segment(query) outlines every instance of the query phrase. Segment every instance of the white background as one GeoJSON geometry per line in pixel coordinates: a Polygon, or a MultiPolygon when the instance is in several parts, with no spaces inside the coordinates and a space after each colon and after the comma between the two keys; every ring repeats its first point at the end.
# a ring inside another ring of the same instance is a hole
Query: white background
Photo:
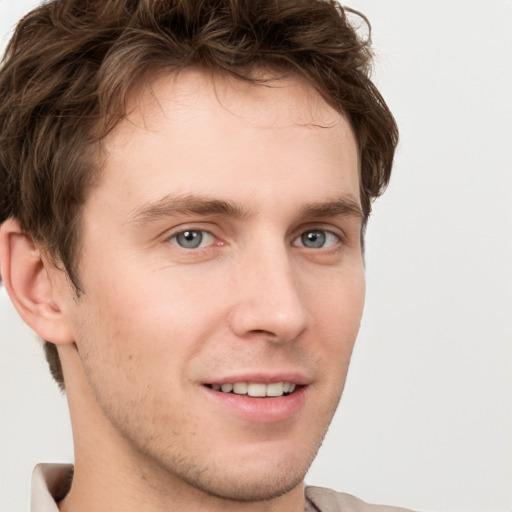
{"type": "MultiPolygon", "coordinates": [[[[332,487],[356,494],[368,501],[400,505],[423,511],[454,512],[512,512],[512,177],[512,1],[508,0],[355,0],[350,4],[365,13],[372,22],[377,57],[375,79],[401,126],[401,141],[390,188],[376,204],[367,237],[367,306],[342,404],[320,454],[308,477],[308,483],[332,487]]],[[[72,461],[72,444],[65,402],[49,376],[38,340],[19,322],[2,289],[0,298],[0,512],[28,511],[30,470],[36,461],[72,461]]],[[[33,4],[32,0],[0,0],[0,28],[3,46],[16,19],[33,4]]]]}

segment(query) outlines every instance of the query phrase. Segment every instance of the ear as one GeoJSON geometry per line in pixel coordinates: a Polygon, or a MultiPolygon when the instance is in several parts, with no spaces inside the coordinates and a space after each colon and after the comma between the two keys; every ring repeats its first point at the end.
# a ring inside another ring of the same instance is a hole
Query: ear
{"type": "MultiPolygon", "coordinates": [[[[50,263],[45,260],[35,245],[31,237],[22,230],[17,220],[9,219],[0,226],[0,273],[7,291],[16,309],[26,324],[30,327],[44,340],[59,345],[73,342],[73,335],[67,318],[59,306],[59,301],[56,297],[55,284],[50,277],[49,269],[50,263]]],[[[64,273],[58,278],[65,279],[64,273]]],[[[61,272],[53,268],[54,273],[61,272]]]]}

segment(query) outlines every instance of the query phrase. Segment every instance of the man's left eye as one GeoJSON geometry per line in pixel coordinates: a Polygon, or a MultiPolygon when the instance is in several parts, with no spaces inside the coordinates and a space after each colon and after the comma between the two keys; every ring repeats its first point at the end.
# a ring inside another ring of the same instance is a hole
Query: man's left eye
{"type": "Polygon", "coordinates": [[[171,243],[175,244],[182,248],[187,249],[194,249],[199,248],[206,247],[213,244],[214,238],[212,234],[207,231],[203,230],[194,230],[185,230],[175,234],[169,239],[171,243]]]}
{"type": "Polygon", "coordinates": [[[320,229],[306,231],[296,238],[293,245],[296,245],[312,249],[318,249],[331,247],[339,243],[340,239],[337,235],[329,231],[320,229]]]}

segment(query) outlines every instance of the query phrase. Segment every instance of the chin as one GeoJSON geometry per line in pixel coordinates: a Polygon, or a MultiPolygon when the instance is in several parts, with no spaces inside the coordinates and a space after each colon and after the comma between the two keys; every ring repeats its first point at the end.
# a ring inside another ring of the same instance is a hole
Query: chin
{"type": "Polygon", "coordinates": [[[270,472],[257,478],[253,475],[225,475],[222,477],[217,474],[213,476],[207,476],[203,474],[203,478],[192,479],[187,483],[200,491],[210,496],[230,501],[243,502],[247,502],[268,501],[287,494],[303,482],[307,468],[299,472],[296,467],[294,472],[270,472]]]}
{"type": "Polygon", "coordinates": [[[298,442],[277,456],[278,448],[268,451],[260,447],[249,455],[242,456],[235,447],[232,454],[227,461],[223,458],[222,462],[216,458],[182,461],[178,465],[176,460],[164,462],[168,474],[172,474],[187,485],[209,496],[231,501],[242,502],[251,502],[272,500],[288,493],[303,483],[306,474],[317,453],[324,436],[313,443],[298,442]]]}

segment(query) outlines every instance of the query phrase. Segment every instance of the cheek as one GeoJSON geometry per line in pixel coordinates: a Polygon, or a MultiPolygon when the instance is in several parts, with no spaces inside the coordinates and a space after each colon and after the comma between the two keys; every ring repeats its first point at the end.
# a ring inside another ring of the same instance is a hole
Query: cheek
{"type": "Polygon", "coordinates": [[[316,345],[316,353],[322,357],[321,366],[329,370],[329,378],[336,382],[338,386],[342,386],[345,378],[353,348],[356,340],[360,325],[363,311],[365,294],[365,286],[364,271],[362,267],[356,271],[340,276],[325,283],[323,293],[318,293],[311,302],[312,329],[317,335],[313,335],[312,343],[316,345]],[[323,340],[321,350],[319,340],[323,340]]]}
{"type": "Polygon", "coordinates": [[[321,280],[312,281],[307,283],[309,308],[315,323],[321,322],[326,328],[339,336],[353,338],[357,335],[363,311],[365,296],[365,282],[364,269],[362,265],[354,265],[352,268],[323,276],[321,280]]]}
{"type": "Polygon", "coordinates": [[[218,302],[211,300],[212,294],[201,292],[201,286],[190,282],[162,278],[160,273],[149,273],[142,278],[140,273],[134,278],[103,280],[98,278],[88,283],[86,294],[77,316],[81,318],[80,337],[77,342],[80,351],[90,355],[89,363],[104,374],[104,379],[119,379],[137,381],[145,380],[150,381],[158,379],[164,382],[181,378],[180,372],[184,362],[200,350],[202,340],[212,335],[223,315],[218,311],[221,306],[218,302]]]}

